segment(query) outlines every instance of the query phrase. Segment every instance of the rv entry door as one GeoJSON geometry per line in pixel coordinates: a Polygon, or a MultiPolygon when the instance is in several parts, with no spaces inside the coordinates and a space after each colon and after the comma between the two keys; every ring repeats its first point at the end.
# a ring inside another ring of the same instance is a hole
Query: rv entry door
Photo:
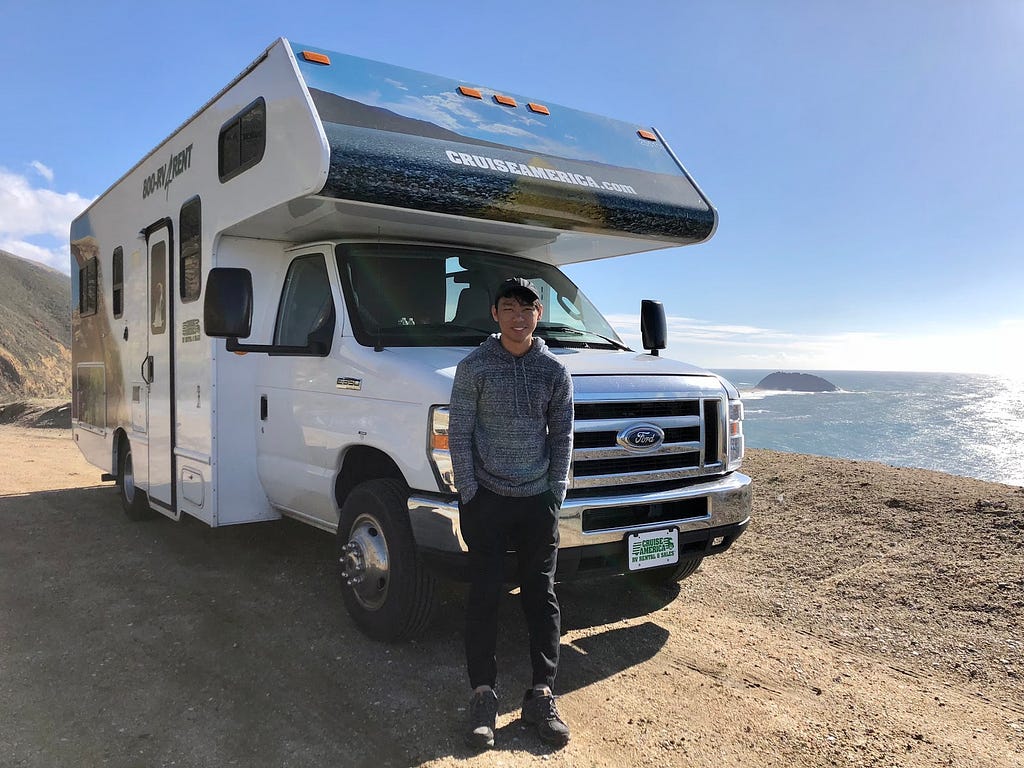
{"type": "Polygon", "coordinates": [[[165,221],[152,225],[147,236],[149,271],[148,310],[149,329],[148,336],[149,355],[144,362],[142,374],[148,385],[149,445],[148,478],[148,494],[152,506],[175,520],[179,516],[174,503],[173,474],[173,427],[174,423],[173,374],[173,314],[172,309],[173,243],[169,222],[165,221]]]}

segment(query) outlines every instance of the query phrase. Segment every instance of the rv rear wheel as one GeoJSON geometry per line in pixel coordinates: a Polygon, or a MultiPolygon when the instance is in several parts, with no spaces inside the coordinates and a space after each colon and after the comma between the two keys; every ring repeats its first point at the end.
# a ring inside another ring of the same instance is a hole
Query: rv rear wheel
{"type": "Polygon", "coordinates": [[[135,485],[131,446],[127,439],[122,439],[118,453],[119,458],[118,467],[117,483],[122,506],[128,518],[137,521],[152,517],[153,513],[149,506],[147,494],[135,485]]]}
{"type": "Polygon", "coordinates": [[[434,608],[434,577],[424,566],[417,551],[408,517],[407,494],[404,484],[391,478],[364,482],[351,491],[341,511],[337,537],[337,546],[343,601],[348,612],[362,631],[374,639],[389,641],[410,639],[421,634],[428,624],[434,608]]]}
{"type": "Polygon", "coordinates": [[[639,571],[634,574],[639,581],[648,585],[657,586],[672,585],[683,580],[696,572],[703,560],[702,556],[681,559],[676,565],[639,571]]]}

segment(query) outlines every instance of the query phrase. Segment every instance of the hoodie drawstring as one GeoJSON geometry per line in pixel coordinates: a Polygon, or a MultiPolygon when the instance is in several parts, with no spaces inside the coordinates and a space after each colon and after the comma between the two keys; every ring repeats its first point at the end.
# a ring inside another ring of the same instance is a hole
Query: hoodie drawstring
{"type": "Polygon", "coordinates": [[[518,396],[518,367],[517,365],[518,359],[513,356],[512,360],[513,365],[514,381],[515,412],[517,416],[521,415],[518,396]]]}
{"type": "Polygon", "coordinates": [[[525,399],[525,406],[526,410],[525,415],[529,415],[531,399],[529,389],[528,375],[525,363],[525,356],[520,358],[512,358],[514,377],[515,415],[524,415],[522,412],[518,395],[519,388],[518,383],[518,373],[521,366],[523,374],[523,384],[525,399]]]}

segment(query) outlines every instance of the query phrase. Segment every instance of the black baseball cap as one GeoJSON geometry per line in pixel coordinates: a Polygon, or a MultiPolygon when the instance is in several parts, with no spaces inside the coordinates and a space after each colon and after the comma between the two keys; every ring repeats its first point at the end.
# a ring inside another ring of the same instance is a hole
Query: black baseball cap
{"type": "Polygon", "coordinates": [[[504,280],[499,286],[495,294],[495,306],[497,306],[498,301],[503,298],[512,297],[530,303],[536,302],[540,300],[540,295],[533,283],[522,277],[517,276],[504,280]]]}

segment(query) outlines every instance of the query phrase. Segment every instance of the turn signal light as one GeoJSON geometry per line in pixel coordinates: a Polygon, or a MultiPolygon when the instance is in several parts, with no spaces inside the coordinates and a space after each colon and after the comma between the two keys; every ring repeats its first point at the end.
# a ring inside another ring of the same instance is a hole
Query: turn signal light
{"type": "Polygon", "coordinates": [[[302,56],[306,61],[326,65],[330,65],[331,61],[327,55],[310,51],[302,51],[302,56]]]}

